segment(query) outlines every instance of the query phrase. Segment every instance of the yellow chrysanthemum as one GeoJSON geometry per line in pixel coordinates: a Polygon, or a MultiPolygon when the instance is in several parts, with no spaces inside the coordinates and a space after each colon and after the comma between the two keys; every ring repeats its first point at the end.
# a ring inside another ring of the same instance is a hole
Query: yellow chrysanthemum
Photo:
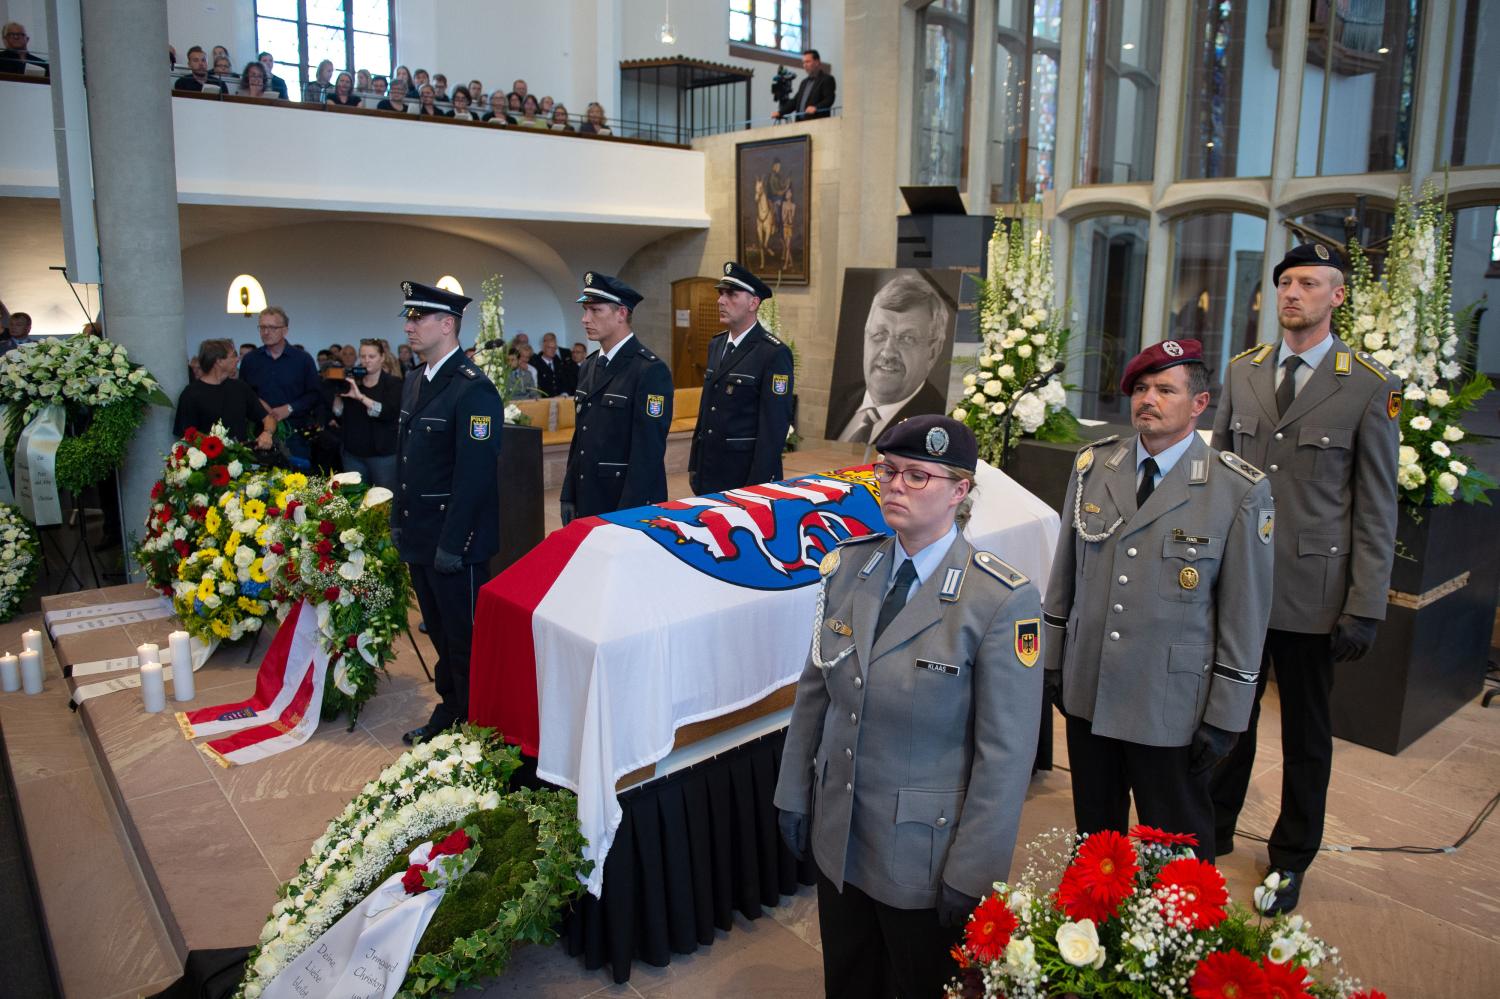
{"type": "Polygon", "coordinates": [[[255,530],[255,539],[258,545],[263,548],[268,546],[270,542],[270,524],[263,524],[255,530]]]}
{"type": "Polygon", "coordinates": [[[285,510],[291,494],[285,490],[277,492],[274,497],[276,505],[280,510],[285,510]]]}
{"type": "Polygon", "coordinates": [[[210,507],[207,511],[205,516],[204,523],[205,530],[210,534],[216,536],[222,522],[217,509],[210,507]]]}
{"type": "Polygon", "coordinates": [[[229,558],[233,557],[240,545],[241,541],[241,534],[237,531],[232,531],[230,534],[223,547],[223,554],[229,558]]]}
{"type": "Polygon", "coordinates": [[[200,580],[196,596],[200,600],[206,600],[215,595],[216,591],[216,587],[214,579],[210,575],[206,575],[200,580]]]}
{"type": "Polygon", "coordinates": [[[304,487],[308,484],[308,480],[307,476],[299,472],[293,472],[288,474],[284,477],[283,482],[287,489],[292,490],[300,489],[304,487]]]}
{"type": "Polygon", "coordinates": [[[248,568],[249,575],[252,580],[258,583],[264,583],[268,582],[268,576],[264,570],[264,562],[263,558],[257,558],[252,562],[248,568]]]}
{"type": "Polygon", "coordinates": [[[247,499],[243,505],[243,511],[246,518],[249,519],[259,521],[264,518],[266,510],[266,505],[263,501],[256,499],[247,499]]]}
{"type": "Polygon", "coordinates": [[[210,619],[209,625],[215,635],[221,638],[228,638],[231,633],[230,627],[218,618],[210,619]]]}

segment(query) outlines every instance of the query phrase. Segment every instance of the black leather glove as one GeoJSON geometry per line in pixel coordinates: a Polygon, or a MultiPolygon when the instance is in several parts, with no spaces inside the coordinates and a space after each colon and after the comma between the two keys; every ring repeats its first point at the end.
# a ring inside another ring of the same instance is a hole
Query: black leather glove
{"type": "Polygon", "coordinates": [[[1341,614],[1330,637],[1330,650],[1334,662],[1349,662],[1358,660],[1367,654],[1375,639],[1378,621],[1349,614],[1341,614]]]}
{"type": "Polygon", "coordinates": [[[782,810],[778,810],[778,823],[781,835],[788,848],[798,860],[804,859],[807,851],[809,831],[809,818],[806,813],[782,810]]]}
{"type": "Polygon", "coordinates": [[[461,556],[450,553],[439,547],[435,552],[434,567],[438,573],[446,575],[456,574],[464,569],[461,556]]]}
{"type": "Polygon", "coordinates": [[[1238,734],[1221,729],[1207,722],[1202,722],[1194,733],[1190,747],[1189,770],[1190,774],[1196,775],[1208,770],[1229,754],[1238,739],[1238,734]]]}
{"type": "Polygon", "coordinates": [[[1047,703],[1055,705],[1059,710],[1063,710],[1062,699],[1062,670],[1044,670],[1044,697],[1047,703]]]}
{"type": "Polygon", "coordinates": [[[563,526],[567,526],[574,518],[574,504],[565,501],[560,503],[561,520],[563,526]]]}
{"type": "Polygon", "coordinates": [[[969,916],[980,903],[981,899],[969,896],[951,887],[944,881],[940,881],[937,911],[941,927],[962,927],[967,921],[969,916]]]}

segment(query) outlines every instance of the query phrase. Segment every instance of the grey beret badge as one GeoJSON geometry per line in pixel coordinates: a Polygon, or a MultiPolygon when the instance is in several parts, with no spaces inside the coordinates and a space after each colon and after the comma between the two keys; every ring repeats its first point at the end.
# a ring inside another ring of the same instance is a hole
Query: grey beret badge
{"type": "Polygon", "coordinates": [[[948,449],[950,441],[947,431],[940,427],[933,427],[927,433],[924,441],[927,452],[934,457],[942,457],[948,449]]]}

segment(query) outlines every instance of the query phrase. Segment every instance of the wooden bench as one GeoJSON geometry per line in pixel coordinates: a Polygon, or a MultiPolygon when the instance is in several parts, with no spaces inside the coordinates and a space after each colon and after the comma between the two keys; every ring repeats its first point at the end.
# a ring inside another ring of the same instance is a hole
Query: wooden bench
{"type": "MultiPolygon", "coordinates": [[[[559,488],[566,469],[567,455],[574,429],[576,411],[571,397],[565,396],[538,400],[518,401],[514,403],[542,433],[544,489],[559,488]]],[[[666,466],[668,473],[686,470],[691,447],[691,435],[695,429],[702,387],[674,388],[673,405],[673,418],[668,431],[666,466]]]]}

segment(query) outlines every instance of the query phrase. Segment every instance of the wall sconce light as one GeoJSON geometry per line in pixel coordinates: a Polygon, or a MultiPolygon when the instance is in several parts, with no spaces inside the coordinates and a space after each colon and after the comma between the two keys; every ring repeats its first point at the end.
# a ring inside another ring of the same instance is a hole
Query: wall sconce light
{"type": "Polygon", "coordinates": [[[248,274],[243,274],[236,277],[230,284],[225,310],[229,314],[239,314],[245,317],[258,314],[268,306],[264,290],[256,278],[248,274]]]}
{"type": "Polygon", "coordinates": [[[459,281],[453,275],[444,275],[437,281],[435,286],[439,289],[458,295],[463,295],[464,291],[459,281]]]}

